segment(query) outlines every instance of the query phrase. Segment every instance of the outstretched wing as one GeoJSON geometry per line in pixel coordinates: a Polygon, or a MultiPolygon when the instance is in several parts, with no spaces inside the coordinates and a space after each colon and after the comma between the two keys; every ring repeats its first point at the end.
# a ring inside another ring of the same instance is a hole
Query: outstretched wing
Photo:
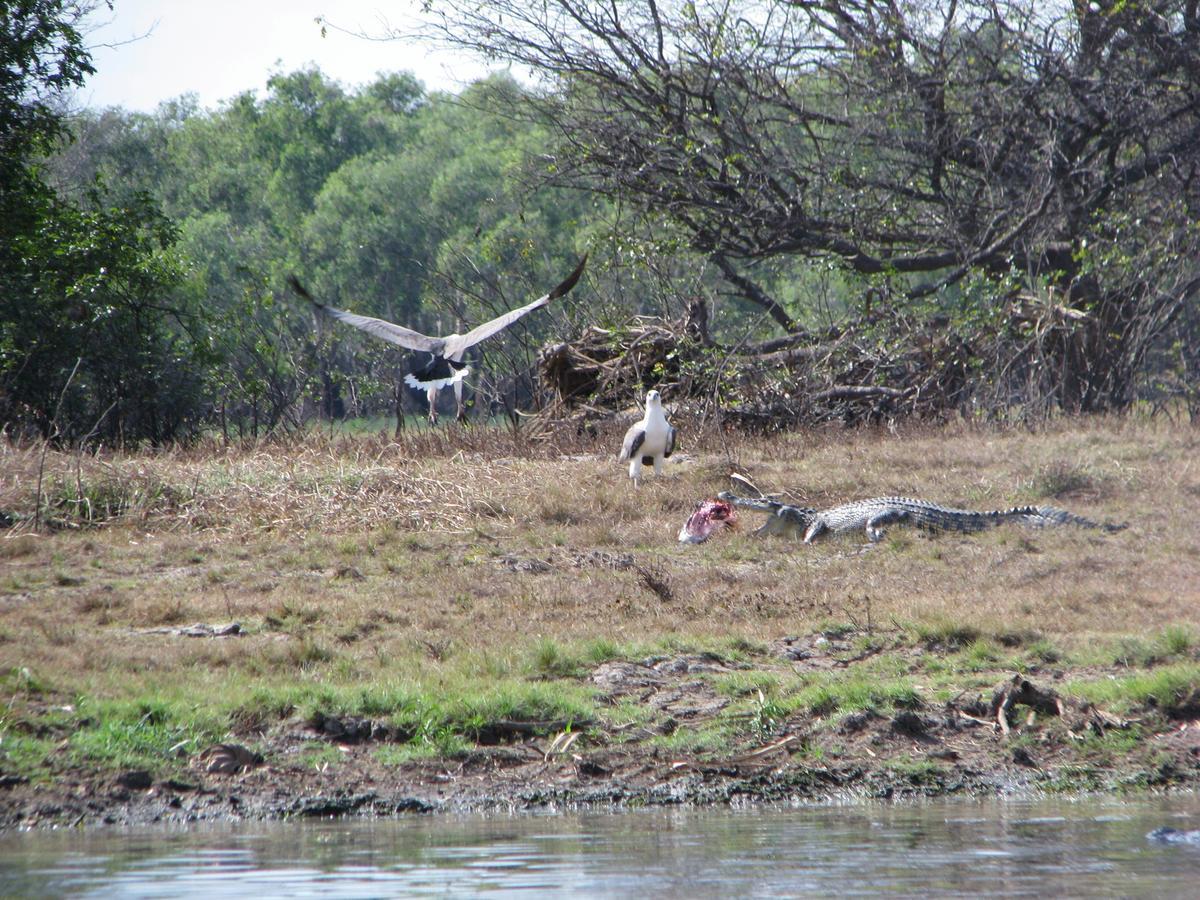
{"type": "Polygon", "coordinates": [[[287,280],[293,290],[327,315],[374,336],[409,349],[442,355],[446,343],[444,339],[431,337],[402,326],[391,323],[384,320],[352,313],[320,303],[311,296],[294,275],[290,275],[287,280]]]}
{"type": "Polygon", "coordinates": [[[585,254],[575,270],[561,283],[548,293],[527,305],[510,311],[494,319],[480,325],[463,335],[446,339],[446,356],[457,357],[463,351],[500,331],[531,311],[547,305],[550,301],[563,296],[573,288],[580,278],[589,256],[585,254]]]}
{"type": "Polygon", "coordinates": [[[547,296],[548,300],[557,299],[567,294],[575,285],[578,281],[586,265],[589,254],[585,253],[578,265],[568,277],[551,291],[547,296]]]}

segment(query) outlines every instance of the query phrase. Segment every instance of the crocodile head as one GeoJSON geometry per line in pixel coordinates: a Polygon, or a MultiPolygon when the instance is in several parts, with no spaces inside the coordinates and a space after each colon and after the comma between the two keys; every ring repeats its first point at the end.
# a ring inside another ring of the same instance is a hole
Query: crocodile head
{"type": "Polygon", "coordinates": [[[715,532],[736,526],[737,514],[735,507],[724,499],[709,498],[700,502],[678,534],[678,540],[682,543],[700,543],[705,541],[715,532]]]}

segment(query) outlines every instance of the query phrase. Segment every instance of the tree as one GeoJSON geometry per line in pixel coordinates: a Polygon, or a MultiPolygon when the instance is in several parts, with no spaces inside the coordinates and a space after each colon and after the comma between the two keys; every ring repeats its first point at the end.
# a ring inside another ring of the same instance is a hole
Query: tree
{"type": "Polygon", "coordinates": [[[132,191],[115,202],[97,182],[71,196],[60,196],[47,181],[44,159],[68,134],[60,107],[65,95],[93,71],[77,24],[96,4],[33,0],[0,6],[0,423],[15,430],[33,429],[48,437],[65,440],[167,441],[196,426],[206,353],[202,318],[189,310],[174,293],[181,276],[171,251],[176,232],[147,195],[132,191]]]}
{"type": "Polygon", "coordinates": [[[1195,0],[1078,0],[1072,5],[1034,0],[770,0],[764,2],[605,3],[571,0],[531,5],[509,0],[483,5],[445,0],[440,28],[449,43],[530,68],[544,79],[535,114],[558,132],[555,180],[638,205],[682,230],[734,288],[790,331],[795,319],[758,276],[766,261],[789,257],[833,261],[881,297],[945,306],[984,296],[992,307],[983,311],[1010,355],[1004,366],[1070,409],[1095,410],[1129,404],[1138,367],[1200,289],[1196,216],[1200,187],[1200,25],[1195,0]],[[966,289],[976,277],[990,285],[984,293],[966,289]]]}
{"type": "Polygon", "coordinates": [[[54,0],[18,3],[0,7],[0,276],[13,274],[20,261],[13,254],[13,240],[33,230],[49,194],[41,179],[36,164],[66,132],[63,120],[55,108],[55,102],[94,71],[76,24],[90,6],[54,0]]]}

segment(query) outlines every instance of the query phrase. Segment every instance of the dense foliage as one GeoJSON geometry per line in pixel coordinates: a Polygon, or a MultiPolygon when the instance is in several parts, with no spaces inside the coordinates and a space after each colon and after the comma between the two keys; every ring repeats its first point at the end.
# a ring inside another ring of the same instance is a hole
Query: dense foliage
{"type": "Polygon", "coordinates": [[[81,184],[74,198],[55,191],[42,160],[66,134],[66,123],[56,104],[93,71],[77,24],[89,7],[57,0],[5,4],[0,14],[0,423],[62,440],[167,440],[190,433],[198,417],[206,349],[203,326],[176,294],[183,273],[172,249],[177,233],[149,196],[132,190],[121,199],[109,194],[100,180],[81,184]]]}
{"type": "Polygon", "coordinates": [[[33,0],[0,8],[0,425],[65,441],[167,442],[214,428],[235,436],[297,426],[314,416],[417,411],[421,401],[400,385],[404,354],[315,318],[283,285],[294,272],[321,301],[441,333],[527,301],[561,279],[585,248],[594,251],[587,281],[568,298],[476,349],[473,380],[481,413],[535,403],[534,354],[546,338],[643,335],[623,327],[635,312],[662,316],[668,333],[689,312],[704,322],[688,349],[632,368],[634,381],[676,383],[729,408],[752,394],[766,405],[743,413],[773,422],[822,415],[829,398],[890,404],[890,412],[1120,410],[1145,397],[1166,408],[1178,397],[1197,407],[1200,161],[1200,22],[1187,0],[1080,4],[841,0],[821,2],[614,4],[561,0],[548,5],[438,3],[447,40],[533,69],[537,87],[494,76],[454,96],[427,92],[410,74],[392,73],[350,90],[311,69],[282,74],[209,110],[185,95],[148,115],[116,109],[66,112],[65,101],[93,70],[78,22],[96,4],[33,0]]]}
{"type": "MultiPolygon", "coordinates": [[[[436,5],[451,43],[529,67],[546,78],[536,112],[565,135],[558,158],[558,179],[632,204],[670,222],[744,296],[790,330],[798,313],[773,277],[782,260],[830,264],[851,278],[861,302],[889,320],[909,318],[909,343],[953,330],[974,364],[989,374],[995,402],[1035,400],[1074,410],[1125,408],[1132,402],[1145,359],[1195,335],[1178,327],[1197,305],[1200,240],[1200,20],[1194,0],[1103,0],[1071,3],[1040,0],[796,0],[630,3],[565,0],[534,6],[511,0],[482,5],[449,0],[436,5]]],[[[1195,353],[1176,362],[1194,376],[1195,353]]]]}
{"type": "MultiPolygon", "coordinates": [[[[76,140],[51,161],[64,188],[102,181],[121,198],[152,195],[177,230],[175,258],[187,271],[174,295],[206,312],[206,352],[220,362],[205,373],[203,394],[195,407],[201,420],[230,434],[258,434],[299,425],[316,413],[332,416],[417,411],[423,399],[399,386],[399,377],[412,360],[391,347],[315,318],[307,304],[285,291],[286,276],[294,272],[321,302],[443,333],[525,302],[554,285],[575,264],[586,197],[578,192],[526,190],[528,162],[544,135],[485,109],[486,97],[519,89],[505,79],[467,89],[461,96],[430,95],[408,74],[387,74],[352,92],[310,69],[271,77],[262,98],[243,92],[215,110],[199,110],[188,96],[162,106],[152,115],[113,110],[81,112],[73,121],[76,140]]],[[[505,403],[505,392],[528,399],[533,350],[553,325],[544,315],[513,331],[529,340],[489,342],[474,361],[480,403],[505,403]]]]}

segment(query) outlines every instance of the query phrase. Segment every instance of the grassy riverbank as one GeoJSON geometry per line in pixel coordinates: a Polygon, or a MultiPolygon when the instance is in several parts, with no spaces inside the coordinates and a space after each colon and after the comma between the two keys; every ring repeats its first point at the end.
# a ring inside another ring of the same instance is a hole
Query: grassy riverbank
{"type": "Polygon", "coordinates": [[[684,456],[635,494],[610,450],[618,439],[525,442],[500,431],[414,432],[397,443],[386,437],[317,437],[287,445],[92,458],[5,446],[0,453],[0,634],[0,779],[0,820],[4,825],[575,802],[665,802],[952,790],[1067,790],[1196,783],[1200,776],[1200,431],[1161,422],[1073,421],[1032,433],[955,427],[909,433],[847,432],[685,443],[684,456]],[[744,511],[740,531],[699,546],[678,546],[675,534],[697,500],[725,488],[734,469],[809,506],[881,494],[911,495],[978,509],[1042,502],[1131,527],[1116,535],[1067,528],[929,537],[900,528],[866,551],[858,538],[808,546],[749,535],[759,516],[744,511]],[[223,742],[262,756],[239,775],[207,771],[230,754],[203,753],[223,742]],[[50,530],[32,531],[39,477],[50,530]],[[1018,697],[1014,674],[1031,685],[1018,697]]]}

